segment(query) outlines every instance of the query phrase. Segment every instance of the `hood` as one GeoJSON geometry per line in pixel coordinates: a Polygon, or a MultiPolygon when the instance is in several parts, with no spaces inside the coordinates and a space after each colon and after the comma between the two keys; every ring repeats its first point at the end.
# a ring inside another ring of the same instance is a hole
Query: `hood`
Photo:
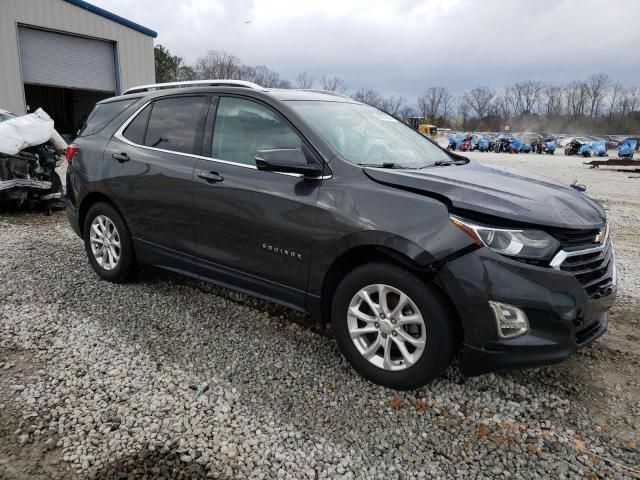
{"type": "Polygon", "coordinates": [[[517,222],[557,228],[580,229],[598,228],[605,222],[606,216],[601,205],[571,187],[542,176],[518,171],[489,166],[471,160],[468,164],[437,167],[430,167],[419,170],[398,170],[375,168],[364,168],[366,175],[377,182],[396,187],[416,190],[439,197],[446,197],[451,203],[454,210],[466,210],[517,222]]]}

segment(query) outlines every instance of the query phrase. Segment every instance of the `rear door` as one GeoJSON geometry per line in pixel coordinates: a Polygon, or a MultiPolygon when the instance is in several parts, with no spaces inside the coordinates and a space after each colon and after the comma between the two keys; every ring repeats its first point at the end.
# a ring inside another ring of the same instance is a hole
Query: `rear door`
{"type": "Polygon", "coordinates": [[[211,97],[205,95],[183,95],[159,98],[148,103],[120,128],[109,143],[105,151],[103,173],[108,189],[122,211],[134,238],[145,246],[160,253],[178,253],[193,254],[194,223],[193,210],[193,173],[201,150],[204,128],[211,97]]]}
{"type": "Polygon", "coordinates": [[[206,261],[205,267],[216,271],[216,277],[238,286],[298,307],[304,307],[317,198],[322,180],[309,180],[297,176],[256,170],[254,158],[258,150],[272,148],[301,148],[304,143],[298,133],[276,112],[266,105],[247,98],[224,96],[219,98],[212,139],[205,139],[203,155],[211,158],[198,160],[194,184],[194,211],[198,219],[196,230],[196,245],[198,256],[206,261]]]}

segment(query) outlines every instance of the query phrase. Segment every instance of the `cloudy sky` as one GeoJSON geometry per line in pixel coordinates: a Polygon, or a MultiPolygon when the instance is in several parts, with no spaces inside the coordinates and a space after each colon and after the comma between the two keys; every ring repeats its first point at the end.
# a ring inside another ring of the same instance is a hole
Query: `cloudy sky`
{"type": "Polygon", "coordinates": [[[522,79],[533,79],[559,83],[584,78],[593,73],[604,72],[627,86],[640,84],[640,0],[322,0],[135,0],[89,0],[95,4],[157,31],[156,41],[189,61],[194,61],[210,49],[226,50],[250,65],[264,64],[291,81],[303,70],[317,76],[324,74],[340,76],[352,91],[363,87],[414,98],[428,86],[447,86],[456,93],[482,84],[495,89],[522,79]]]}

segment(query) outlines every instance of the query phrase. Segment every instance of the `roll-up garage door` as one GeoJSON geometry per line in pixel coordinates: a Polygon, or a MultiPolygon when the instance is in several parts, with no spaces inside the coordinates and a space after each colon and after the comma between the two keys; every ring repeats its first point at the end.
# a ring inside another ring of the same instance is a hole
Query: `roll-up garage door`
{"type": "Polygon", "coordinates": [[[116,90],[115,75],[114,47],[112,42],[92,39],[24,27],[19,27],[19,39],[23,79],[25,83],[112,92],[116,90]]]}

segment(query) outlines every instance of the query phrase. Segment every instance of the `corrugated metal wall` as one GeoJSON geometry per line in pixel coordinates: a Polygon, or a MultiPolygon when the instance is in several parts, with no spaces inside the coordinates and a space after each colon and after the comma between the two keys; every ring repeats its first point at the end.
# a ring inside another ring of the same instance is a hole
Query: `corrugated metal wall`
{"type": "Polygon", "coordinates": [[[23,27],[19,27],[19,41],[23,81],[26,83],[115,92],[116,88],[116,75],[114,56],[114,43],[82,37],[23,27]]]}
{"type": "Polygon", "coordinates": [[[31,26],[116,42],[117,48],[117,60],[119,65],[121,90],[141,84],[155,83],[153,48],[153,41],[151,37],[61,0],[0,0],[0,107],[13,111],[18,114],[25,113],[24,94],[18,40],[18,25],[31,26]]]}

